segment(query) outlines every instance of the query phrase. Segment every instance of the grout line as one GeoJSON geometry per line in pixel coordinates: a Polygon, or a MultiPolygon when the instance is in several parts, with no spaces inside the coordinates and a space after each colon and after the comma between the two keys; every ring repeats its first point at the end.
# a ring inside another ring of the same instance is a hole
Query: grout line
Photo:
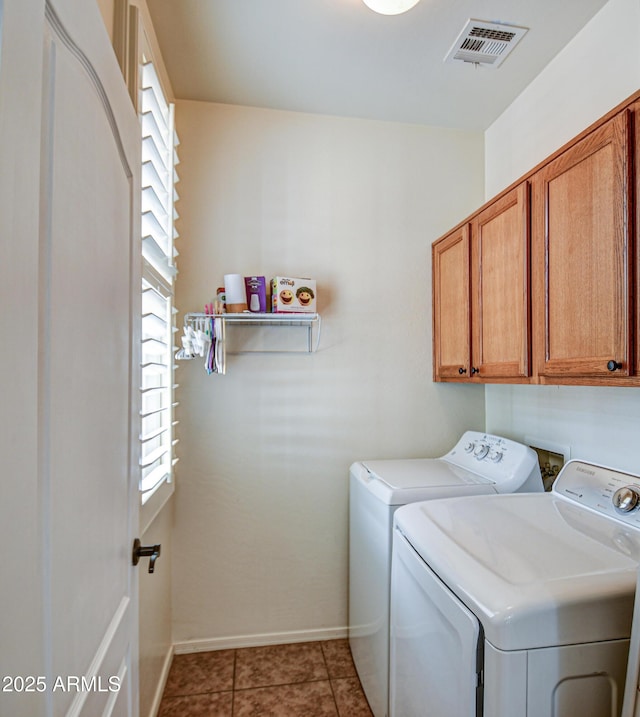
{"type": "Polygon", "coordinates": [[[206,690],[195,692],[191,692],[176,694],[163,694],[163,699],[174,699],[187,697],[192,697],[209,694],[221,694],[235,691],[232,689],[220,689],[218,690],[206,690]]]}
{"type": "Polygon", "coordinates": [[[253,690],[266,689],[295,686],[311,684],[323,682],[332,682],[328,679],[310,679],[301,681],[270,683],[262,685],[258,685],[249,687],[237,688],[232,691],[236,692],[245,692],[253,690]]]}
{"type": "Polygon", "coordinates": [[[321,641],[320,645],[327,674],[327,678],[331,692],[335,707],[337,716],[340,717],[340,710],[336,699],[336,695],[331,677],[328,663],[327,658],[325,652],[324,645],[321,641]]]}
{"type": "Polygon", "coordinates": [[[232,686],[231,716],[234,717],[236,708],[235,702],[236,688],[236,682],[237,660],[237,649],[234,649],[233,660],[232,686]]]}

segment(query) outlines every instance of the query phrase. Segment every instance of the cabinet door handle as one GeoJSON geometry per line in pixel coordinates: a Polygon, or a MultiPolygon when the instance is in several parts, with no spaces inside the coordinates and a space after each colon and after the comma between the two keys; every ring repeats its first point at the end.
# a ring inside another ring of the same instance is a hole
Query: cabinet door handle
{"type": "Polygon", "coordinates": [[[479,373],[479,369],[476,367],[472,367],[471,370],[471,374],[473,375],[479,373]]]}
{"type": "Polygon", "coordinates": [[[607,364],[607,369],[611,372],[613,372],[622,368],[622,363],[618,362],[614,360],[610,360],[607,364]]]}
{"type": "Polygon", "coordinates": [[[467,373],[467,369],[462,367],[461,366],[458,370],[458,372],[461,376],[462,375],[466,373],[467,373]]]}

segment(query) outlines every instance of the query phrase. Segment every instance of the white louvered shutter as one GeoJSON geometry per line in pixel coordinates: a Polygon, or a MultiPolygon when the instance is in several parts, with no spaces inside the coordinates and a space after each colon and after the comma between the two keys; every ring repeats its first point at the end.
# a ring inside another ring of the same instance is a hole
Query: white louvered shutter
{"type": "Polygon", "coordinates": [[[162,482],[171,480],[176,459],[175,455],[174,380],[174,327],[173,286],[176,273],[174,240],[177,236],[174,225],[176,219],[175,204],[178,198],[174,188],[178,179],[175,169],[177,162],[177,138],[174,128],[173,106],[166,101],[153,64],[149,62],[142,66],[141,118],[142,130],[142,214],[141,225],[143,268],[142,295],[142,354],[141,387],[142,396],[141,425],[141,489],[144,501],[162,482]]]}

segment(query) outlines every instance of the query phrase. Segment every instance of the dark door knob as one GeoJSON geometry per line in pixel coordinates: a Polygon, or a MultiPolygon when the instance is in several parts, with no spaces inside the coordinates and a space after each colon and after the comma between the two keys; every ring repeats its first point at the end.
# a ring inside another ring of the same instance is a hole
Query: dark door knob
{"type": "Polygon", "coordinates": [[[471,370],[471,374],[473,375],[479,373],[479,369],[476,367],[472,367],[471,370]]]}
{"type": "Polygon", "coordinates": [[[610,360],[607,364],[607,369],[612,372],[613,372],[622,368],[622,363],[618,362],[614,360],[610,360]]]}
{"type": "Polygon", "coordinates": [[[462,375],[466,373],[468,369],[461,367],[458,369],[459,374],[462,375]]]}
{"type": "Polygon", "coordinates": [[[140,541],[137,537],[134,541],[132,555],[132,563],[135,567],[137,565],[141,557],[150,557],[149,563],[148,572],[153,574],[155,567],[155,561],[159,558],[161,551],[161,544],[157,544],[148,546],[142,546],[140,541]]]}

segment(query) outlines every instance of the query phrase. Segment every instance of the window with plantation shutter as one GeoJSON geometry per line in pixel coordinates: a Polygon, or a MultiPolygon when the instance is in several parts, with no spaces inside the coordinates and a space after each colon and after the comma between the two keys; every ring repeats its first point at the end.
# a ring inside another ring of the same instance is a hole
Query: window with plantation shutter
{"type": "Polygon", "coordinates": [[[152,63],[145,63],[142,69],[142,210],[142,226],[143,256],[171,285],[176,274],[174,242],[175,236],[174,221],[177,217],[174,207],[177,196],[175,192],[176,137],[174,129],[173,106],[167,103],[162,92],[159,81],[152,63]]]}
{"type": "Polygon", "coordinates": [[[175,171],[177,138],[175,133],[173,107],[166,100],[152,62],[144,62],[141,73],[142,179],[142,210],[141,227],[143,264],[142,293],[141,449],[141,489],[143,503],[161,485],[172,480],[175,462],[174,377],[174,281],[176,273],[174,240],[177,236],[174,226],[177,176],[175,171]]]}

